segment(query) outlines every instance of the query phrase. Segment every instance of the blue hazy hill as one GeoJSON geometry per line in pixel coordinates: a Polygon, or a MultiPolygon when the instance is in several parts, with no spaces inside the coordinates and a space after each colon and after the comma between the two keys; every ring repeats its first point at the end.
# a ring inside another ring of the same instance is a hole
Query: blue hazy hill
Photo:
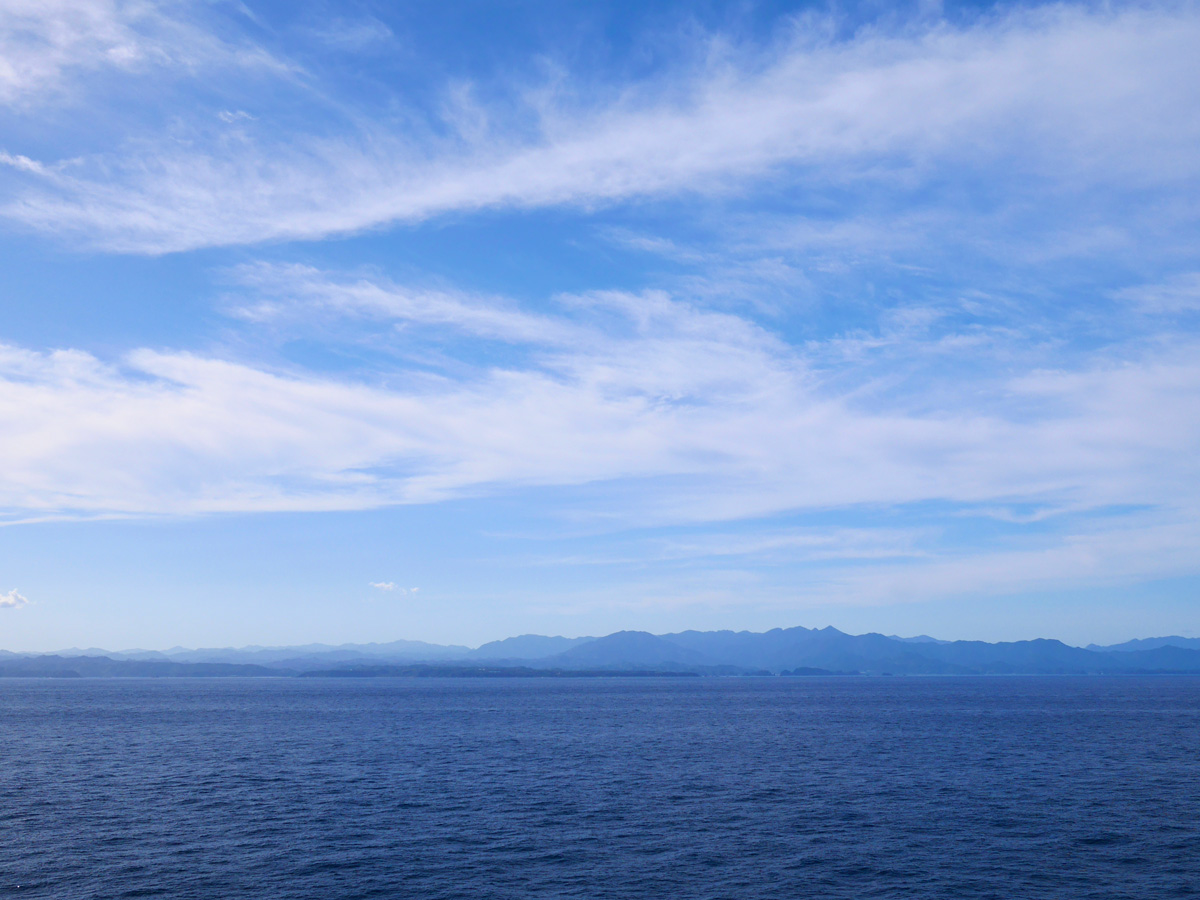
{"type": "Polygon", "coordinates": [[[115,677],[251,677],[278,676],[292,672],[251,664],[240,664],[216,662],[196,663],[155,660],[138,660],[116,659],[104,656],[83,656],[67,657],[48,654],[31,656],[6,656],[0,660],[0,677],[67,678],[92,677],[108,678],[115,677]]]}
{"type": "Polygon", "coordinates": [[[1004,674],[1030,672],[1047,674],[1116,672],[1128,667],[1106,654],[1100,654],[1050,639],[1037,639],[1025,641],[992,643],[976,641],[959,641],[941,644],[921,645],[918,652],[923,656],[957,668],[983,674],[1004,674]]]}
{"type": "Polygon", "coordinates": [[[820,668],[838,671],[886,671],[927,674],[953,674],[960,671],[960,667],[927,658],[906,642],[878,634],[850,635],[831,627],[816,629],[794,627],[786,629],[773,629],[765,633],[721,631],[717,632],[690,631],[662,636],[666,640],[695,651],[722,664],[775,672],[799,668],[820,668]]]}
{"type": "Polygon", "coordinates": [[[533,660],[540,659],[564,652],[578,645],[595,640],[591,637],[568,638],[559,636],[548,636],[527,634],[486,643],[475,649],[468,652],[465,656],[475,659],[496,659],[533,660]]]}
{"type": "Polygon", "coordinates": [[[1200,671],[1196,663],[1200,656],[1200,650],[1173,646],[1163,646],[1146,650],[1124,651],[1111,654],[1119,660],[1130,659],[1129,665],[1147,671],[1200,671]]]}
{"type": "Polygon", "coordinates": [[[1119,644],[1104,646],[1092,644],[1085,649],[1096,651],[1114,651],[1118,652],[1131,651],[1152,650],[1164,647],[1173,647],[1196,650],[1200,650],[1200,638],[1191,638],[1174,635],[1168,636],[1129,640],[1119,644]]]}
{"type": "Polygon", "coordinates": [[[70,673],[103,675],[132,674],[141,666],[146,674],[236,674],[226,667],[252,666],[242,674],[290,674],[348,667],[413,665],[460,666],[486,661],[487,666],[530,666],[568,670],[691,672],[702,674],[753,674],[826,671],[836,673],[943,675],[1200,673],[1200,649],[1149,639],[1103,648],[1079,648],[1051,639],[1005,642],[914,640],[875,634],[850,635],[831,627],[816,629],[795,627],[758,631],[687,631],[659,636],[640,631],[624,631],[597,638],[525,635],[485,644],[475,649],[411,641],[335,646],[316,644],[297,647],[111,652],[97,650],[65,651],[56,655],[0,653],[0,675],[70,673]]]}
{"type": "Polygon", "coordinates": [[[878,634],[850,635],[833,628],[807,629],[798,627],[764,632],[686,632],[664,635],[664,640],[692,650],[717,663],[775,672],[805,667],[876,674],[886,672],[897,674],[1114,674],[1150,671],[1200,671],[1200,650],[1175,647],[1162,647],[1146,651],[1106,652],[1073,647],[1052,639],[991,643],[976,641],[908,641],[878,634]]]}
{"type": "Polygon", "coordinates": [[[638,631],[622,631],[584,643],[542,660],[542,664],[565,668],[631,668],[635,669],[650,668],[667,670],[694,667],[711,667],[721,665],[721,661],[661,637],[638,631]]]}
{"type": "Polygon", "coordinates": [[[439,645],[421,641],[399,640],[381,643],[328,645],[320,643],[275,647],[254,646],[192,649],[177,647],[162,651],[142,650],[109,651],[96,648],[73,648],[55,651],[51,654],[21,654],[25,656],[52,655],[68,658],[93,657],[150,662],[252,664],[275,667],[303,667],[309,663],[319,661],[324,665],[334,662],[381,660],[390,661],[409,661],[454,660],[466,655],[470,648],[456,645],[439,645]]]}

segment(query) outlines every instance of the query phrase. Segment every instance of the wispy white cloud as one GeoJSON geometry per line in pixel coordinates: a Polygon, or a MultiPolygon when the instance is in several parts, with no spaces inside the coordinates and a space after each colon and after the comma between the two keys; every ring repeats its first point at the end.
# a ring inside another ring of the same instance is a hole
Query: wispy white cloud
{"type": "MultiPolygon", "coordinates": [[[[10,439],[0,445],[0,505],[14,514],[183,513],[279,509],[348,509],[421,502],[527,486],[639,480],[643,497],[623,512],[647,521],[697,522],[791,510],[938,500],[994,506],[1023,499],[1070,509],[1109,504],[1194,505],[1200,480],[1200,350],[1192,340],[1125,349],[1068,369],[1033,368],[1014,375],[981,374],[936,391],[864,391],[850,364],[834,371],[813,367],[814,347],[794,348],[745,318],[695,307],[662,293],[599,292],[560,299],[563,312],[543,328],[509,328],[510,338],[535,342],[527,364],[502,368],[467,366],[448,373],[401,371],[373,381],[274,369],[187,353],[139,350],[112,364],[78,351],[39,353],[9,347],[0,354],[0,412],[10,439]],[[583,335],[576,343],[559,343],[560,329],[583,335]]],[[[397,286],[352,282],[351,298],[400,295],[395,312],[474,333],[478,321],[434,303],[414,306],[397,286]]],[[[334,277],[326,288],[337,303],[343,283],[334,277]]],[[[299,283],[312,287],[320,276],[306,269],[299,283]]],[[[968,358],[979,350],[968,342],[955,351],[968,358]]],[[[926,347],[913,339],[907,351],[917,357],[926,347]]]]}
{"type": "MultiPolygon", "coordinates": [[[[340,376],[221,351],[136,350],[120,357],[0,347],[0,519],[15,521],[277,510],[354,510],[547,487],[601,485],[567,512],[596,527],[721,522],[782,513],[877,510],[933,502],[966,514],[1010,519],[1013,505],[1037,506],[1023,521],[1093,517],[1039,541],[949,553],[935,539],[904,528],[748,529],[754,533],[642,542],[633,555],[647,565],[712,559],[729,568],[805,563],[811,602],[1000,592],[1194,570],[1200,502],[1200,346],[1193,335],[1160,327],[1200,308],[1198,276],[1160,274],[1192,267],[1200,158],[1200,80],[1194,76],[1200,13],[1187,4],[999,10],[959,27],[929,19],[834,40],[818,18],[802,18],[770,48],[715,41],[704,62],[639,84],[597,85],[572,72],[499,101],[458,82],[448,87],[440,119],[331,116],[308,130],[239,94],[176,116],[169,134],[145,135],[62,162],[8,139],[0,163],[11,182],[0,215],[76,242],[137,253],[330,235],[474,210],[596,205],[648,197],[715,197],[716,238],[696,241],[691,221],[655,234],[638,224],[600,227],[609,251],[657,255],[674,274],[647,291],[581,291],[533,305],[440,282],[260,261],[227,270],[226,310],[258,341],[292,328],[392,352],[386,363],[340,376]],[[1069,265],[1054,276],[1074,283],[1067,299],[1042,280],[1048,260],[1110,261],[1132,251],[1148,284],[1113,292],[1115,277],[1090,293],[1069,265]],[[891,286],[864,278],[839,295],[828,284],[856,266],[921,274],[891,286]],[[794,321],[821,303],[854,308],[833,327],[794,321]],[[1071,333],[1100,307],[1113,307],[1103,341],[1071,333]],[[815,209],[812,215],[753,203],[761,190],[815,209]],[[998,262],[985,276],[966,259],[998,262]]],[[[54,98],[76,98],[91,72],[149,75],[258,65],[287,69],[251,44],[216,39],[189,3],[10,3],[0,14],[0,103],[19,116],[54,98]]],[[[343,48],[391,39],[370,21],[330,33],[343,48]]],[[[374,591],[415,592],[390,582],[370,582],[374,591]]]]}
{"type": "Polygon", "coordinates": [[[394,35],[391,29],[383,22],[371,15],[354,19],[341,18],[323,22],[319,26],[309,29],[313,38],[334,49],[345,52],[362,52],[371,48],[385,47],[392,42],[394,35]]]}
{"type": "Polygon", "coordinates": [[[604,202],[647,195],[728,191],[758,176],[786,177],[801,191],[849,181],[878,190],[903,190],[955,172],[1006,178],[1015,190],[1026,178],[1059,192],[1121,184],[1125,190],[1164,188],[1200,177],[1194,146],[1200,138],[1198,120],[1178,113],[1200,105],[1200,83],[1194,76],[1194,47],[1200,40],[1200,17],[1191,6],[1105,10],[1057,6],[985,16],[969,27],[917,26],[895,35],[869,29],[844,42],[829,41],[810,19],[798,22],[791,39],[763,55],[761,48],[715,54],[702,70],[627,88],[608,104],[582,104],[566,91],[531,91],[524,116],[484,116],[482,125],[444,138],[380,131],[316,138],[297,133],[180,151],[174,142],[96,160],[106,174],[31,188],[6,204],[4,214],[27,225],[119,250],[161,252],[201,246],[318,237],[454,211],[604,202]],[[532,116],[535,127],[505,125],[532,116]]]}
{"type": "Polygon", "coordinates": [[[1195,551],[1200,522],[1193,507],[1184,513],[1158,510],[1125,517],[1097,520],[1064,533],[1015,539],[989,546],[939,552],[915,563],[838,569],[809,573],[803,597],[809,604],[879,604],[1017,594],[1039,591],[1074,590],[1132,584],[1147,578],[1166,578],[1196,574],[1195,551]]]}
{"type": "Polygon", "coordinates": [[[50,173],[46,166],[28,157],[20,155],[14,155],[0,151],[0,165],[5,165],[17,170],[36,175],[49,175],[50,173]]]}
{"type": "Polygon", "coordinates": [[[8,0],[0,6],[0,105],[26,109],[45,102],[48,95],[69,95],[86,87],[86,79],[101,70],[140,74],[173,71],[193,72],[206,67],[266,67],[280,72],[289,68],[261,48],[247,42],[233,44],[217,37],[211,30],[190,19],[188,13],[202,8],[198,4],[144,0],[8,0]]]}
{"type": "Polygon", "coordinates": [[[348,276],[325,272],[309,266],[257,263],[243,265],[229,273],[233,282],[249,290],[249,297],[243,294],[230,310],[234,315],[255,322],[302,320],[311,321],[316,317],[351,317],[377,321],[391,321],[452,328],[475,336],[513,342],[560,343],[581,339],[585,336],[565,322],[527,313],[502,297],[473,295],[456,289],[416,288],[402,286],[382,277],[348,276]]]}
{"type": "Polygon", "coordinates": [[[1136,286],[1120,290],[1115,295],[1118,299],[1130,302],[1142,311],[1150,313],[1176,313],[1200,311],[1200,272],[1190,272],[1177,275],[1163,282],[1136,286]]]}
{"type": "Polygon", "coordinates": [[[22,595],[14,588],[6,593],[0,594],[0,609],[14,609],[23,607],[29,603],[28,599],[22,595]]]}
{"type": "Polygon", "coordinates": [[[595,550],[585,553],[534,556],[533,563],[540,566],[646,566],[684,562],[691,565],[704,561],[725,564],[731,558],[740,558],[760,565],[878,561],[928,558],[930,553],[921,542],[932,535],[929,529],[915,528],[904,529],[884,526],[861,528],[837,527],[780,529],[767,526],[756,528],[749,533],[729,533],[720,529],[699,535],[641,540],[634,546],[624,546],[616,550],[595,550]]]}
{"type": "MultiPolygon", "coordinates": [[[[587,586],[567,588],[543,609],[547,612],[686,609],[733,610],[748,608],[788,611],[971,600],[1052,592],[1131,586],[1146,580],[1196,575],[1197,569],[1195,549],[1200,522],[1194,506],[1187,511],[1153,510],[1121,517],[1101,517],[1055,533],[1030,534],[957,546],[930,544],[918,552],[858,558],[853,553],[814,560],[804,550],[791,556],[773,550],[770,558],[739,560],[717,554],[697,553],[686,567],[665,569],[640,554],[613,562],[626,564],[625,571],[651,570],[639,578],[625,575],[598,588],[587,586]]],[[[874,539],[869,528],[862,537],[850,537],[850,546],[874,539]]],[[[564,559],[560,564],[600,563],[597,559],[564,559]]],[[[743,540],[748,548],[754,538],[743,540]]]]}
{"type": "Polygon", "coordinates": [[[377,590],[401,596],[409,596],[417,594],[420,589],[416,587],[399,587],[393,582],[370,582],[369,586],[377,590]]]}

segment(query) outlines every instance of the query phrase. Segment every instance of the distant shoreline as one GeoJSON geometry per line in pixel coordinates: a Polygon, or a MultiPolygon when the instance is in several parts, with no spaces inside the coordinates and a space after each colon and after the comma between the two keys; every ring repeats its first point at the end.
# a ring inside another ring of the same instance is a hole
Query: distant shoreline
{"type": "Polygon", "coordinates": [[[1104,679],[1200,677],[1200,672],[1158,671],[1127,672],[927,673],[865,673],[861,672],[751,673],[718,674],[682,671],[598,670],[549,670],[514,667],[477,670],[452,667],[395,667],[379,667],[370,671],[338,670],[299,672],[288,671],[200,673],[187,672],[151,673],[142,672],[86,674],[73,670],[46,672],[22,672],[0,671],[0,683],[11,681],[62,681],[229,680],[233,679],[274,680],[317,679],[343,681],[398,679],[425,680],[520,680],[618,679],[629,678],[643,679],[768,680],[803,680],[847,679],[880,680],[915,679],[926,680],[1034,678],[1073,678],[1104,679]]]}

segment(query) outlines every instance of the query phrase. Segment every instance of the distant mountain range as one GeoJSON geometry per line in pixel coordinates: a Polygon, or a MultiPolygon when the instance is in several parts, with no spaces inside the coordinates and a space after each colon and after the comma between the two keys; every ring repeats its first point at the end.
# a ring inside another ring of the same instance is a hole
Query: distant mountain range
{"type": "Polygon", "coordinates": [[[1157,649],[1163,647],[1178,647],[1188,649],[1200,650],[1200,638],[1188,638],[1176,636],[1161,637],[1131,640],[1120,644],[1105,646],[1090,644],[1086,649],[1097,651],[1136,651],[1157,649]]]}
{"type": "Polygon", "coordinates": [[[394,675],[406,674],[491,675],[517,670],[596,675],[600,673],[726,675],[822,675],[1153,674],[1177,673],[1200,674],[1200,639],[1175,636],[1135,640],[1111,646],[1072,647],[1056,640],[1041,639],[1015,642],[942,641],[923,635],[912,639],[878,634],[850,635],[833,628],[815,629],[797,627],[764,632],[692,631],[659,635],[627,630],[601,637],[518,636],[472,648],[402,640],[388,643],[231,648],[112,651],[71,649],[48,654],[0,652],[0,676],[51,677],[179,676],[394,675]]]}

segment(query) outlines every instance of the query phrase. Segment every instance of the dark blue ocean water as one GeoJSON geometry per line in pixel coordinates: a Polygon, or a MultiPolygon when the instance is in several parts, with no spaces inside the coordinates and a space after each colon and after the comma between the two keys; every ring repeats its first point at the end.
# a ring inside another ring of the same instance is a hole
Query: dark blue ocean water
{"type": "Polygon", "coordinates": [[[30,898],[217,898],[747,898],[1170,898],[1200,896],[1200,678],[680,679],[95,680],[65,681],[0,680],[0,896],[30,898]]]}

